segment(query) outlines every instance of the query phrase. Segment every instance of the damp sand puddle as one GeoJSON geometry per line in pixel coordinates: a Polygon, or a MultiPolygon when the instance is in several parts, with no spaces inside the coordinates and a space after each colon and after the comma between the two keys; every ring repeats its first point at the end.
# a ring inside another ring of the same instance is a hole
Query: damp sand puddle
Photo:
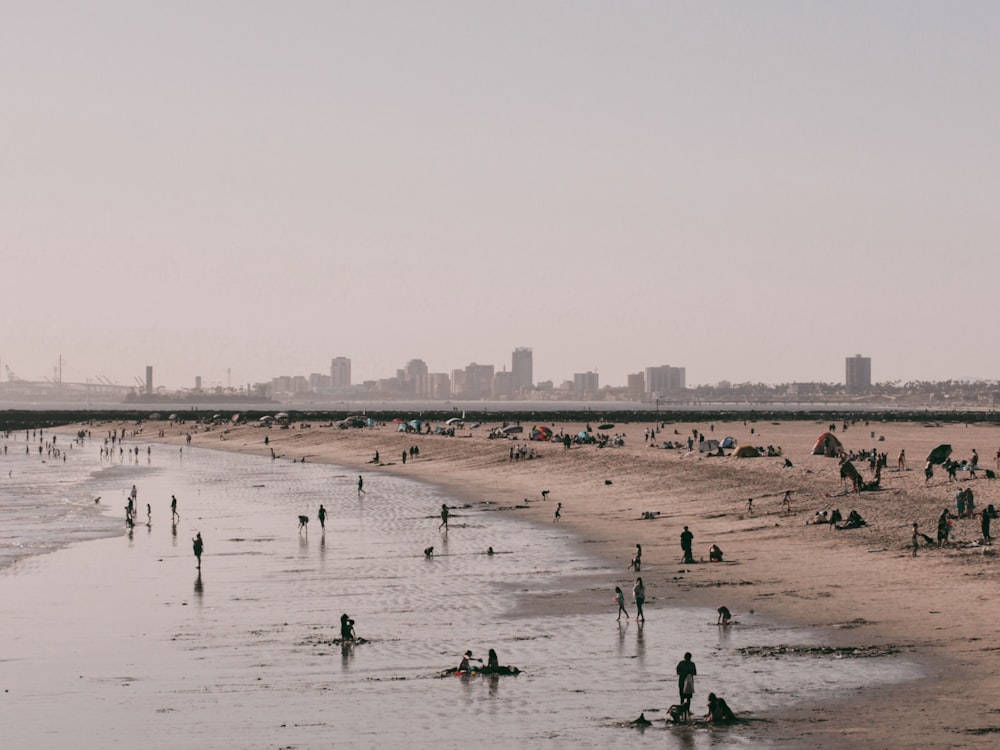
{"type": "Polygon", "coordinates": [[[675,663],[689,649],[699,668],[696,714],[710,691],[722,693],[740,715],[766,714],[792,702],[822,702],[831,696],[914,678],[920,668],[905,657],[816,652],[816,634],[797,632],[738,612],[739,625],[721,631],[709,610],[656,606],[657,591],[648,591],[647,624],[616,623],[611,593],[619,572],[585,553],[572,535],[558,526],[532,525],[479,506],[453,508],[449,534],[437,532],[439,508],[452,500],[430,485],[369,473],[359,499],[355,474],[332,466],[290,463],[204,450],[187,450],[110,478],[104,491],[87,478],[82,492],[115,493],[135,482],[141,507],[152,504],[153,523],[147,528],[144,512],[132,534],[90,542],[18,563],[0,575],[0,589],[13,614],[0,665],[3,723],[14,746],[78,747],[82,731],[96,746],[142,743],[146,747],[378,747],[401,741],[412,747],[464,747],[477,736],[497,747],[634,747],[636,743],[698,748],[760,746],[767,727],[674,731],[663,728],[664,707],[676,701],[675,663]],[[467,648],[483,659],[489,647],[524,672],[517,676],[438,679],[467,648]],[[600,615],[534,614],[532,598],[558,596],[583,589],[607,607],[600,615]],[[333,642],[341,612],[349,612],[366,644],[343,648],[333,642]],[[196,572],[190,540],[197,530],[206,540],[202,574],[196,572]],[[642,711],[657,723],[643,734],[620,726],[642,711]],[[175,534],[169,522],[169,495],[177,494],[181,519],[175,534]],[[325,535],[315,518],[320,502],[329,513],[325,535]],[[298,514],[312,518],[307,532],[297,533],[298,514]],[[436,555],[427,560],[421,550],[433,544],[436,555]]]}

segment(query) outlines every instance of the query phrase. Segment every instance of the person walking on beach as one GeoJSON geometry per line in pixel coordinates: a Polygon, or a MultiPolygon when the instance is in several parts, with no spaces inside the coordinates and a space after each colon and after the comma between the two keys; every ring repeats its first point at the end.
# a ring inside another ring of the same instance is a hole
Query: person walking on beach
{"type": "Polygon", "coordinates": [[[692,659],[692,654],[689,652],[684,654],[683,660],[679,662],[676,668],[676,672],[678,676],[678,685],[681,704],[690,712],[690,703],[694,693],[694,677],[697,673],[696,666],[692,659]]]}
{"type": "Polygon", "coordinates": [[[636,552],[627,569],[633,569],[638,573],[641,569],[641,561],[642,551],[641,544],[636,543],[636,552]]]}
{"type": "Polygon", "coordinates": [[[407,456],[407,451],[403,449],[402,454],[402,464],[404,465],[406,464],[407,456]]]}
{"type": "Polygon", "coordinates": [[[561,518],[561,507],[562,505],[560,501],[555,509],[553,522],[558,522],[561,518]]]}
{"type": "Polygon", "coordinates": [[[364,484],[362,475],[358,475],[357,487],[358,495],[366,494],[362,484],[364,484]]]}
{"type": "Polygon", "coordinates": [[[201,558],[203,550],[203,541],[200,532],[196,532],[196,536],[193,540],[193,552],[196,557],[198,570],[200,571],[201,567],[201,558]]]}
{"type": "Polygon", "coordinates": [[[443,526],[446,532],[448,531],[449,510],[446,504],[442,504],[441,509],[440,516],[442,520],[439,526],[439,532],[443,526]]]}
{"type": "Polygon", "coordinates": [[[151,526],[151,506],[148,502],[147,505],[147,526],[151,526]]]}
{"type": "Polygon", "coordinates": [[[321,503],[318,512],[318,519],[321,525],[321,529],[325,530],[325,520],[327,516],[327,511],[321,503]]]}
{"type": "Polygon", "coordinates": [[[615,590],[615,600],[618,606],[618,615],[617,620],[620,621],[621,615],[624,613],[627,619],[631,619],[625,607],[625,599],[624,594],[620,587],[616,585],[615,590]]]}
{"type": "Polygon", "coordinates": [[[175,525],[180,519],[180,517],[177,511],[177,499],[173,494],[171,497],[171,506],[172,520],[175,525]]]}
{"type": "Polygon", "coordinates": [[[683,532],[681,533],[680,538],[682,550],[684,553],[683,563],[688,564],[693,564],[694,562],[692,551],[693,540],[694,536],[692,532],[690,532],[688,526],[684,526],[683,532]]]}
{"type": "Polygon", "coordinates": [[[906,464],[905,449],[902,449],[899,454],[897,461],[897,471],[906,471],[906,464]]]}
{"type": "Polygon", "coordinates": [[[912,556],[916,558],[919,545],[919,540],[918,523],[913,521],[912,528],[911,544],[912,548],[912,556]]]}
{"type": "Polygon", "coordinates": [[[638,577],[633,587],[633,594],[637,609],[637,621],[641,621],[644,622],[643,606],[645,598],[645,591],[643,582],[641,577],[638,577]]]}

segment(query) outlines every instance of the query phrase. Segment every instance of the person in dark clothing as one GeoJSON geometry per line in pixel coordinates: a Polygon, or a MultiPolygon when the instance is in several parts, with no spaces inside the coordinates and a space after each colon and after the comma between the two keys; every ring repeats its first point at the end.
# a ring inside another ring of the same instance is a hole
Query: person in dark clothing
{"type": "Polygon", "coordinates": [[[689,652],[684,654],[683,660],[679,662],[676,668],[676,672],[678,676],[678,685],[681,704],[690,710],[690,702],[694,692],[694,677],[697,673],[696,666],[692,660],[692,654],[689,652]]]}
{"type": "Polygon", "coordinates": [[[681,546],[684,553],[683,563],[690,564],[694,563],[692,552],[692,548],[694,535],[689,530],[688,526],[684,526],[684,530],[680,536],[681,546]]]}

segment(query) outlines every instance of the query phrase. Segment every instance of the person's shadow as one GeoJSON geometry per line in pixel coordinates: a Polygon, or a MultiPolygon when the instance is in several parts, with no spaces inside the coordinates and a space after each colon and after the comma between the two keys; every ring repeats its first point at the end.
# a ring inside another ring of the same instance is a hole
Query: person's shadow
{"type": "Polygon", "coordinates": [[[194,592],[197,599],[200,604],[203,598],[204,590],[202,575],[200,569],[199,570],[196,579],[194,583],[194,592]]]}

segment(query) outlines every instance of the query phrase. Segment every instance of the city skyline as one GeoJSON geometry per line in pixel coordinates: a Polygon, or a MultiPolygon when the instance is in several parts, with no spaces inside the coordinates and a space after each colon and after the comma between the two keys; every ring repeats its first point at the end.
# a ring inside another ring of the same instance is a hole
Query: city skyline
{"type": "Polygon", "coordinates": [[[0,361],[23,379],[62,377],[79,382],[102,377],[130,386],[152,364],[159,382],[176,386],[254,383],[285,373],[325,373],[331,352],[352,358],[354,381],[383,378],[418,356],[436,373],[505,360],[516,345],[530,342],[536,383],[595,371],[601,384],[621,384],[647,366],[679,362],[689,383],[840,381],[844,357],[863,350],[877,363],[876,381],[990,379],[1000,374],[1000,354],[978,339],[989,335],[989,308],[974,291],[1000,270],[993,244],[1000,222],[993,205],[1000,159],[994,133],[1000,106],[989,85],[1000,75],[1000,5],[974,0],[957,8],[944,4],[634,3],[527,4],[460,2],[278,5],[251,0],[236,7],[179,1],[163,7],[112,0],[101,4],[23,3],[6,8],[0,34],[0,112],[6,137],[0,147],[0,267],[4,284],[0,361]],[[968,344],[941,351],[959,330],[968,344]]]}

